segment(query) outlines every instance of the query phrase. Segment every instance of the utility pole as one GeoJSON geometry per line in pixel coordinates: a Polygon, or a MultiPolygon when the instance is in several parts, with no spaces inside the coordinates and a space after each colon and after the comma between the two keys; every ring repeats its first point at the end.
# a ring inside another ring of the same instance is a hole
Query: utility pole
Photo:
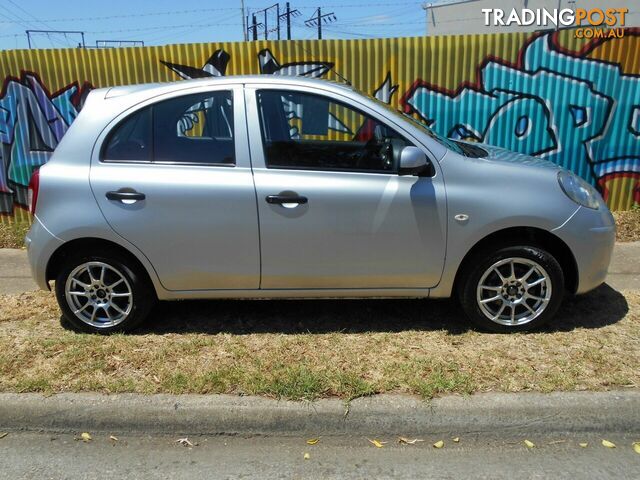
{"type": "Polygon", "coordinates": [[[257,25],[257,21],[255,13],[253,14],[252,15],[252,22],[253,36],[253,40],[255,41],[258,39],[257,34],[257,30],[258,26],[257,25]]]}
{"type": "Polygon", "coordinates": [[[257,18],[256,14],[260,12],[253,12],[251,15],[251,24],[249,19],[249,15],[247,13],[246,20],[247,26],[246,37],[248,40],[250,39],[254,41],[258,40],[258,30],[265,26],[261,23],[257,22],[257,18]]]}
{"type": "Polygon", "coordinates": [[[301,13],[299,10],[290,8],[290,2],[286,2],[286,11],[282,14],[279,15],[279,18],[286,18],[287,35],[287,39],[291,41],[291,17],[297,17],[301,15],[301,13]]]}
{"type": "Polygon", "coordinates": [[[243,37],[246,42],[248,39],[248,30],[247,19],[245,9],[245,5],[244,0],[241,0],[241,10],[243,26],[243,37]]]}
{"type": "Polygon", "coordinates": [[[291,16],[290,3],[286,1],[286,12],[287,32],[287,40],[291,40],[291,19],[290,21],[291,16]]]}
{"type": "Polygon", "coordinates": [[[269,9],[264,9],[264,39],[267,40],[268,38],[268,12],[267,10],[269,9]]]}
{"type": "Polygon", "coordinates": [[[335,21],[336,19],[334,12],[322,14],[321,7],[318,7],[316,11],[312,17],[305,21],[305,25],[309,27],[313,26],[317,26],[318,35],[318,39],[322,39],[322,22],[329,23],[335,21]]]}

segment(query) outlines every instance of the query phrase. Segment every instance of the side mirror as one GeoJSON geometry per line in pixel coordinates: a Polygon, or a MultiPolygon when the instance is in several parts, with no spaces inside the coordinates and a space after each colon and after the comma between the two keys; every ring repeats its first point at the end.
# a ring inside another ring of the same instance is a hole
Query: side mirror
{"type": "Polygon", "coordinates": [[[428,175],[432,170],[432,165],[425,155],[419,148],[412,146],[405,146],[400,153],[400,158],[399,175],[417,175],[421,176],[428,175]]]}

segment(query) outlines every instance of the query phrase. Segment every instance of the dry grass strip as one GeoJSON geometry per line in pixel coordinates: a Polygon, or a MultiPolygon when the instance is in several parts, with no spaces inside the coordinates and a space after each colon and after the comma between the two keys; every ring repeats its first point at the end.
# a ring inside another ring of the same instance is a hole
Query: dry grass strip
{"type": "Polygon", "coordinates": [[[60,314],[52,295],[44,291],[11,296],[0,296],[0,391],[53,393],[63,391],[205,393],[255,394],[281,398],[308,399],[336,395],[347,399],[380,392],[409,392],[428,398],[438,394],[501,391],[602,390],[640,386],[640,291],[617,292],[605,285],[588,295],[567,299],[556,321],[545,330],[534,334],[502,335],[481,333],[471,330],[457,307],[450,301],[402,300],[256,301],[211,301],[162,303],[143,330],[129,335],[100,336],[73,333],[60,324],[60,314]]]}

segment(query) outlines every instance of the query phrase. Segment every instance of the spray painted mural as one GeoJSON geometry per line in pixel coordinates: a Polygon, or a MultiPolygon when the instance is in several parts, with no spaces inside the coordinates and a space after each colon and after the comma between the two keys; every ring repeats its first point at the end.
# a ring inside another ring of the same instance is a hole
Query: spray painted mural
{"type": "Polygon", "coordinates": [[[71,84],[58,92],[51,95],[36,74],[23,73],[21,78],[6,78],[0,99],[0,213],[12,213],[13,204],[26,205],[26,191],[32,172],[46,162],[78,113],[83,93],[89,92],[89,88],[80,89],[76,83],[71,84]]]}
{"type": "MultiPolygon", "coordinates": [[[[516,65],[506,64],[498,59],[489,59],[479,67],[476,85],[464,85],[454,92],[445,90],[418,80],[401,100],[406,111],[416,113],[437,132],[452,138],[479,141],[547,159],[564,166],[571,166],[572,159],[584,159],[582,163],[573,166],[574,171],[605,190],[608,183],[617,178],[640,178],[640,76],[623,73],[618,65],[590,59],[575,53],[561,51],[554,43],[552,34],[535,38],[523,47],[516,65]]],[[[633,193],[635,203],[640,203],[640,190],[636,184],[633,193]]]]}
{"type": "MultiPolygon", "coordinates": [[[[640,31],[629,29],[622,39],[589,41],[576,39],[568,32],[541,34],[515,34],[401,38],[393,39],[226,43],[98,50],[69,49],[63,57],[58,50],[0,51],[0,75],[5,79],[0,96],[0,214],[24,214],[27,186],[32,171],[45,163],[81,108],[85,96],[94,87],[251,73],[275,75],[297,75],[343,81],[417,117],[439,133],[455,138],[484,142],[548,159],[572,170],[599,187],[612,209],[627,209],[640,201],[640,31]]],[[[329,127],[339,132],[348,129],[338,118],[331,118],[329,127]]],[[[288,105],[293,117],[298,106],[288,105]]]]}

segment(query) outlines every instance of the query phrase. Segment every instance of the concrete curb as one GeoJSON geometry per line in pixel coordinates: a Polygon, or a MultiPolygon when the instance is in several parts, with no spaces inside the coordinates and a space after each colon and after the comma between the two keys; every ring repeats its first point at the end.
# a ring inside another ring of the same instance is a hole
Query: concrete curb
{"type": "Polygon", "coordinates": [[[427,402],[410,396],[386,395],[357,399],[351,402],[347,415],[345,402],[335,399],[320,400],[312,403],[281,401],[262,398],[221,395],[206,396],[190,395],[136,395],[60,394],[48,397],[37,394],[0,394],[0,431],[107,432],[222,435],[359,435],[449,433],[457,435],[479,433],[594,432],[640,432],[640,390],[610,392],[595,392],[499,394],[480,394],[469,397],[450,396],[427,402]]]}

